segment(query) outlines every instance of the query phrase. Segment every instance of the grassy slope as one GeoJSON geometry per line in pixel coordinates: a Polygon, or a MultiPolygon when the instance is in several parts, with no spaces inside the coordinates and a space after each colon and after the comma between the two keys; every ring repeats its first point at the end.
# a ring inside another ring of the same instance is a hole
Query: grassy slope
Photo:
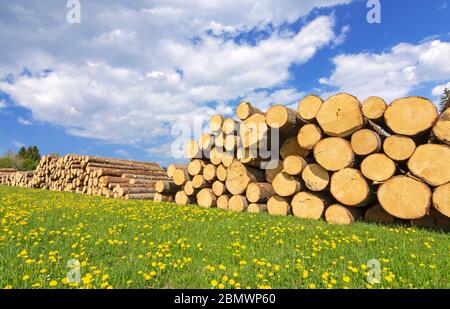
{"type": "Polygon", "coordinates": [[[155,204],[151,202],[115,200],[74,194],[5,187],[0,186],[0,287],[70,287],[64,279],[68,271],[67,261],[76,257],[82,264],[82,281],[77,287],[91,287],[138,288],[145,287],[192,288],[229,287],[316,288],[333,287],[368,288],[364,267],[368,260],[377,258],[383,268],[381,284],[373,284],[373,288],[398,287],[414,288],[450,287],[450,236],[441,233],[402,227],[386,227],[361,223],[348,227],[330,226],[323,222],[302,220],[292,217],[272,217],[265,214],[233,213],[212,209],[208,210],[193,206],[180,207],[170,203],[155,204]]]}

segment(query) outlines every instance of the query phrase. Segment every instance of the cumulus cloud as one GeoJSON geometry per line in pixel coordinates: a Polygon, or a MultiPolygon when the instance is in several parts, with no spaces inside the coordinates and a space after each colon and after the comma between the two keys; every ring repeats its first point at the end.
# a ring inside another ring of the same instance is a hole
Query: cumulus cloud
{"type": "Polygon", "coordinates": [[[280,104],[288,105],[287,106],[296,110],[298,103],[301,98],[305,96],[305,92],[300,92],[293,88],[286,88],[270,92],[266,90],[254,91],[246,95],[244,99],[250,102],[255,102],[254,105],[263,110],[269,108],[271,105],[280,104]]]}
{"type": "Polygon", "coordinates": [[[21,117],[20,116],[17,120],[19,124],[26,126],[28,126],[32,124],[33,123],[29,120],[25,119],[21,117]]]}
{"type": "Polygon", "coordinates": [[[443,93],[445,89],[450,89],[450,81],[445,84],[442,84],[437,86],[432,89],[432,95],[435,96],[441,96],[443,93]]]}
{"type": "Polygon", "coordinates": [[[450,78],[450,43],[437,40],[416,44],[400,43],[387,52],[383,53],[373,53],[341,54],[332,59],[335,67],[330,77],[319,79],[322,84],[330,86],[338,91],[342,91],[352,93],[363,99],[371,95],[378,95],[389,101],[406,95],[421,84],[427,82],[439,82],[450,78]]]}
{"type": "Polygon", "coordinates": [[[0,109],[2,109],[6,107],[7,106],[5,101],[1,99],[0,100],[0,109]]]}
{"type": "MultiPolygon", "coordinates": [[[[77,63],[73,61],[60,61],[56,56],[43,63],[41,69],[27,74],[14,74],[12,82],[0,81],[0,90],[7,92],[16,103],[30,110],[34,119],[62,126],[72,135],[102,139],[115,143],[136,144],[149,143],[169,134],[174,123],[180,121],[205,120],[215,113],[230,114],[232,110],[227,102],[262,88],[281,87],[289,78],[289,65],[306,63],[319,49],[333,42],[336,36],[333,30],[334,22],[332,17],[320,16],[306,24],[296,33],[282,34],[275,32],[254,44],[239,44],[234,41],[206,35],[198,42],[169,39],[158,41],[157,47],[150,51],[142,50],[144,57],[139,59],[143,66],[116,63],[107,59],[92,59],[77,63]],[[48,65],[51,71],[41,72],[48,65]],[[155,59],[146,61],[152,54],[155,59]]],[[[136,40],[138,36],[115,31],[93,38],[94,43],[100,40],[104,44],[115,44],[116,40],[136,40]]],[[[299,96],[294,89],[282,89],[269,96],[269,101],[276,99],[280,103],[289,104],[299,96]]],[[[158,14],[178,14],[169,10],[161,10],[158,14]]]]}
{"type": "Polygon", "coordinates": [[[17,141],[13,141],[12,143],[16,148],[20,148],[25,146],[25,144],[21,142],[17,141]]]}

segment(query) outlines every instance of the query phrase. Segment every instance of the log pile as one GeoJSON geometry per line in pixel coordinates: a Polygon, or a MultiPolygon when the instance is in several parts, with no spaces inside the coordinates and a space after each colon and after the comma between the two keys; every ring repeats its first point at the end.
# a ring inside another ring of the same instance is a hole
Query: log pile
{"type": "Polygon", "coordinates": [[[236,118],[226,118],[220,115],[214,115],[209,122],[209,132],[205,132],[199,140],[191,140],[186,145],[186,157],[191,161],[186,165],[169,166],[168,174],[172,179],[159,181],[156,186],[155,200],[174,201],[181,205],[196,203],[202,207],[215,207],[230,211],[267,212],[272,215],[290,215],[310,219],[323,219],[332,224],[350,224],[360,219],[381,223],[406,222],[421,226],[437,227],[449,230],[450,223],[450,109],[440,115],[431,101],[420,97],[407,97],[396,100],[388,105],[380,97],[371,97],[362,102],[352,95],[342,93],[331,96],[325,102],[318,96],[309,95],[300,101],[297,112],[282,105],[275,105],[265,112],[246,102],[241,102],[236,111],[236,118]]]}
{"type": "Polygon", "coordinates": [[[40,188],[57,191],[64,191],[118,198],[131,199],[153,199],[155,196],[155,185],[158,180],[168,180],[169,178],[165,170],[155,163],[147,163],[128,160],[114,159],[91,156],[83,156],[70,154],[62,157],[56,156],[43,156],[35,171],[22,172],[7,170],[0,170],[0,184],[34,188],[40,188]]]}

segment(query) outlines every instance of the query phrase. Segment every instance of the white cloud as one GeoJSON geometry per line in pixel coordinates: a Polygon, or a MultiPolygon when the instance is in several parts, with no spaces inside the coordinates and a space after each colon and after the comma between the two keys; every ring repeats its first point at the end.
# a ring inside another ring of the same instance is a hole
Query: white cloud
{"type": "Polygon", "coordinates": [[[21,117],[20,116],[17,120],[19,124],[21,124],[25,126],[28,126],[32,124],[33,123],[29,120],[25,119],[21,117]]]}
{"type": "Polygon", "coordinates": [[[440,85],[437,86],[432,89],[432,95],[435,96],[441,96],[443,93],[445,89],[450,89],[450,82],[448,82],[448,83],[440,85]]]}
{"type": "Polygon", "coordinates": [[[0,100],[0,109],[2,109],[6,107],[7,106],[5,101],[1,99],[0,100]]]}
{"type": "Polygon", "coordinates": [[[25,144],[21,142],[17,141],[13,141],[12,143],[16,148],[20,148],[25,146],[25,144]]]}
{"type": "MultiPolygon", "coordinates": [[[[149,50],[147,45],[140,46],[138,31],[134,31],[135,35],[123,35],[119,32],[109,32],[104,36],[94,36],[91,42],[86,42],[87,47],[93,46],[93,52],[88,60],[77,63],[76,58],[62,61],[55,55],[41,58],[40,69],[51,68],[52,72],[45,74],[15,75],[13,83],[0,82],[0,89],[10,94],[14,101],[31,111],[34,119],[64,126],[69,134],[106,140],[113,143],[136,144],[142,143],[151,144],[159,137],[168,135],[173,124],[178,121],[192,121],[193,117],[205,120],[217,112],[228,114],[232,111],[227,101],[262,88],[282,87],[289,78],[289,65],[305,63],[314,56],[318,49],[332,43],[336,36],[333,31],[334,22],[332,17],[320,16],[307,24],[296,33],[282,33],[274,32],[267,38],[253,45],[236,43],[230,40],[225,41],[221,38],[205,36],[195,44],[189,40],[177,39],[161,39],[149,50]],[[111,54],[116,53],[122,57],[138,57],[135,62],[141,65],[137,68],[131,63],[125,63],[96,52],[98,40],[110,45],[111,54]],[[131,46],[115,45],[115,40],[124,39],[139,40],[131,46]],[[139,54],[128,55],[135,48],[139,48],[139,54]]],[[[282,89],[269,96],[272,100],[276,98],[286,104],[299,96],[293,89],[282,89]]],[[[158,14],[178,14],[169,10],[162,10],[158,14]]],[[[266,22],[276,17],[260,18],[266,22]]],[[[97,17],[101,19],[111,11],[97,17]]],[[[124,15],[137,13],[125,11],[124,15]]]]}
{"type": "Polygon", "coordinates": [[[400,43],[387,52],[378,54],[374,53],[344,54],[338,56],[333,59],[335,68],[330,77],[320,79],[321,83],[331,86],[339,91],[348,92],[357,95],[361,100],[371,95],[378,95],[389,101],[406,95],[411,91],[423,83],[428,82],[439,82],[443,80],[447,80],[450,76],[450,42],[444,42],[436,40],[416,45],[404,43],[400,43]]]}

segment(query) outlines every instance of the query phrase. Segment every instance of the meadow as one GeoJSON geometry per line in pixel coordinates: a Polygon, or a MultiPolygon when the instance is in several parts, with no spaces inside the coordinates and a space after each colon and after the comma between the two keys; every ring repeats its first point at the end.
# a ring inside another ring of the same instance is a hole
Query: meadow
{"type": "Polygon", "coordinates": [[[178,206],[172,203],[155,203],[147,201],[127,201],[68,193],[0,186],[0,288],[257,288],[450,288],[450,236],[444,233],[405,226],[379,226],[374,224],[358,223],[351,226],[331,226],[322,221],[303,220],[293,217],[276,217],[265,214],[235,213],[195,206],[178,206]],[[369,284],[366,277],[368,270],[367,261],[377,259],[382,267],[380,281],[369,284]],[[77,260],[80,264],[80,282],[71,282],[67,278],[69,260],[77,260]]]}

